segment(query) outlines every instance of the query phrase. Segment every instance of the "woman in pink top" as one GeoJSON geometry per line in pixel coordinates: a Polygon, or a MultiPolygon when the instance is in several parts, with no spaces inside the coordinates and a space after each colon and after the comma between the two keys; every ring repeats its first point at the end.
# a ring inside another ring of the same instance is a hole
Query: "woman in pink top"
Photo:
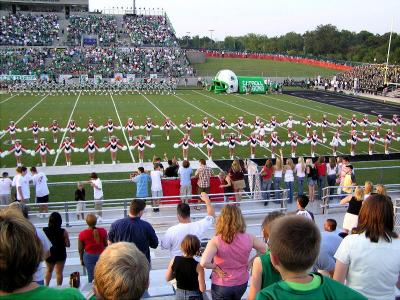
{"type": "Polygon", "coordinates": [[[247,283],[249,278],[248,263],[250,253],[253,248],[264,255],[266,248],[265,244],[254,236],[245,232],[246,226],[243,216],[239,207],[232,205],[225,205],[221,211],[221,213],[216,222],[216,234],[208,243],[201,260],[200,265],[205,268],[213,270],[211,277],[212,283],[211,291],[213,300],[218,299],[241,299],[247,288],[247,283]]]}

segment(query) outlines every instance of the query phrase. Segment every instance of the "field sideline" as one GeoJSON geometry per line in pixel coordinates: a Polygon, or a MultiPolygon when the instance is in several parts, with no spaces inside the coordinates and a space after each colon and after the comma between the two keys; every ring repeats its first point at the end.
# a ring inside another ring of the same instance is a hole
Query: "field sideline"
{"type": "MultiPolygon", "coordinates": [[[[306,115],[310,114],[313,120],[320,121],[323,114],[327,114],[329,120],[334,121],[339,113],[346,120],[350,119],[354,111],[287,95],[217,95],[204,91],[179,90],[176,95],[158,95],[154,94],[140,95],[102,95],[38,96],[14,96],[3,94],[0,98],[0,127],[3,131],[7,127],[10,120],[16,121],[19,128],[28,127],[35,119],[41,126],[48,127],[53,119],[58,120],[61,127],[65,127],[69,119],[74,119],[79,127],[85,128],[89,118],[93,118],[97,125],[104,125],[108,117],[112,118],[115,124],[124,125],[128,117],[132,117],[137,125],[143,125],[146,117],[151,117],[156,124],[162,125],[166,116],[169,116],[176,125],[183,123],[187,116],[191,117],[194,123],[200,123],[203,117],[207,116],[209,121],[217,124],[220,117],[224,116],[229,124],[236,121],[239,116],[243,116],[247,123],[252,123],[258,114],[266,124],[274,114],[280,122],[285,121],[290,114],[295,119],[303,122],[306,115]]],[[[179,141],[182,136],[182,130],[171,131],[171,140],[167,142],[164,132],[154,128],[152,142],[157,146],[153,149],[147,148],[145,152],[145,161],[150,161],[154,155],[161,156],[165,153],[170,157],[175,155],[182,160],[182,149],[174,149],[173,144],[179,141]]],[[[127,163],[138,160],[137,150],[118,151],[118,161],[127,163]]],[[[317,146],[317,154],[322,155],[331,155],[332,151],[329,145],[334,129],[329,127],[326,144],[317,146]]],[[[17,134],[26,149],[35,149],[31,132],[22,132],[17,134]]],[[[214,147],[213,154],[213,159],[229,159],[228,146],[214,147]]],[[[206,158],[206,147],[200,149],[190,148],[189,159],[194,160],[201,158],[206,158]]],[[[61,152],[60,155],[48,156],[48,165],[65,165],[65,157],[61,152]]],[[[87,153],[72,153],[72,161],[74,165],[85,164],[87,160],[87,153]]],[[[15,167],[15,159],[12,153],[1,160],[0,167],[15,167]]],[[[23,155],[23,161],[24,165],[36,165],[40,163],[39,156],[23,155]]],[[[95,138],[100,147],[107,143],[107,131],[95,132],[95,138]]],[[[250,146],[237,146],[236,155],[243,158],[250,157],[250,146]]],[[[75,146],[81,149],[87,138],[87,133],[77,132],[75,146]]],[[[111,163],[110,154],[106,153],[96,153],[96,163],[111,163]]],[[[310,145],[299,145],[296,156],[310,156],[310,145]]],[[[269,148],[257,147],[256,157],[270,157],[271,152],[269,148]]],[[[0,137],[0,148],[5,151],[10,147],[9,136],[5,135],[0,137]]],[[[191,138],[197,143],[202,141],[201,128],[193,128],[191,138]]],[[[53,144],[50,132],[39,133],[39,137],[45,137],[50,147],[56,149],[58,145],[53,144]]],[[[361,142],[357,145],[356,154],[367,154],[367,143],[361,142]]],[[[282,141],[288,140],[286,128],[277,127],[277,132],[282,141]]],[[[128,141],[121,130],[114,131],[122,144],[126,145],[128,141]]],[[[390,152],[400,152],[400,142],[394,141],[390,147],[390,152]]],[[[301,125],[295,125],[295,128],[304,139],[305,128],[301,125]]],[[[383,144],[379,141],[375,146],[375,152],[383,153],[383,144]]],[[[349,154],[349,146],[339,147],[339,154],[349,154]]],[[[220,140],[220,134],[216,128],[210,129],[216,140],[220,140]]],[[[284,156],[290,156],[290,146],[283,147],[284,156]]],[[[252,129],[245,128],[244,133],[248,137],[252,129]]],[[[137,129],[135,133],[145,134],[145,129],[137,129]]],[[[357,117],[361,119],[362,113],[356,113],[357,117]]],[[[345,132],[349,131],[351,127],[344,127],[345,132]]],[[[65,133],[59,133],[59,140],[65,133]]],[[[370,120],[375,121],[375,116],[371,116],[370,120]]],[[[234,128],[225,132],[235,132],[234,128]]],[[[347,140],[347,132],[342,139],[347,140]]]]}

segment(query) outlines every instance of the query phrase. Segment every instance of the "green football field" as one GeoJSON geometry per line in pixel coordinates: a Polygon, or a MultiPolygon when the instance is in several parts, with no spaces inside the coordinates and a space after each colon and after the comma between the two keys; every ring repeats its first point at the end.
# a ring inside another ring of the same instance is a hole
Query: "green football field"
{"type": "Polygon", "coordinates": [[[253,76],[276,77],[306,77],[317,78],[318,75],[323,76],[331,76],[338,73],[340,71],[310,65],[288,62],[284,62],[268,60],[248,59],[226,58],[207,58],[205,63],[201,64],[193,64],[194,69],[196,69],[197,75],[204,76],[214,76],[219,71],[223,69],[229,69],[233,71],[238,75],[243,76],[253,76]]]}
{"type": "MultiPolygon", "coordinates": [[[[290,114],[295,119],[303,122],[306,115],[310,114],[315,121],[320,121],[323,114],[327,114],[328,118],[333,122],[340,113],[347,121],[354,111],[339,108],[287,95],[217,95],[204,91],[188,91],[177,91],[177,95],[106,95],[32,96],[19,96],[1,95],[0,104],[1,117],[0,126],[4,131],[10,120],[16,121],[19,128],[27,127],[35,120],[42,126],[47,127],[54,118],[64,128],[70,119],[74,119],[79,127],[85,128],[89,118],[93,118],[98,125],[103,124],[111,117],[115,123],[125,125],[128,117],[132,117],[137,125],[143,125],[146,117],[151,117],[156,124],[162,125],[166,115],[177,125],[181,124],[187,117],[191,117],[194,123],[199,123],[206,115],[210,122],[216,123],[220,117],[224,116],[229,124],[235,121],[239,116],[243,116],[246,123],[253,123],[256,115],[260,116],[266,124],[274,114],[282,123],[290,114]]],[[[165,153],[170,157],[175,156],[182,160],[182,151],[173,147],[174,143],[178,142],[182,136],[182,129],[172,130],[170,142],[166,140],[164,132],[154,128],[151,142],[155,144],[155,149],[145,148],[145,161],[150,161],[154,155],[161,156],[165,153]]],[[[118,160],[122,163],[138,161],[137,150],[118,151],[118,160]]],[[[327,143],[317,145],[317,155],[330,155],[332,151],[329,145],[334,128],[328,128],[327,143]]],[[[25,148],[34,150],[32,132],[16,133],[25,148]]],[[[203,147],[189,149],[189,160],[206,158],[207,149],[203,147]]],[[[215,146],[212,159],[228,159],[229,155],[227,146],[215,146]]],[[[87,164],[87,153],[72,153],[72,165],[87,164]]],[[[48,156],[48,165],[65,165],[64,154],[48,156]]],[[[107,132],[103,130],[95,133],[95,139],[101,148],[107,143],[107,132]]],[[[24,154],[22,160],[25,165],[38,165],[41,157],[24,154]]],[[[236,146],[236,156],[243,158],[250,157],[250,146],[236,146]]],[[[11,154],[1,159],[1,167],[15,167],[15,156],[11,154]]],[[[111,163],[110,152],[96,154],[95,163],[111,163]]],[[[88,133],[77,132],[75,146],[81,148],[87,139],[88,133]]],[[[271,149],[257,146],[256,157],[271,157],[271,149]]],[[[297,156],[310,156],[310,144],[298,146],[297,156]]],[[[38,137],[45,137],[50,147],[56,150],[59,145],[53,144],[51,132],[41,132],[38,137]]],[[[8,134],[0,138],[0,148],[5,151],[11,146],[8,134]]],[[[191,138],[197,143],[202,141],[201,128],[193,128],[191,138]]],[[[356,149],[356,154],[366,154],[368,145],[364,142],[359,142],[356,149]]],[[[286,127],[278,127],[277,132],[282,141],[288,141],[286,127]]],[[[113,130],[123,145],[129,144],[122,130],[113,130]]],[[[400,142],[394,141],[390,148],[391,152],[400,152],[400,142]]],[[[349,154],[349,145],[339,147],[338,155],[349,154]]],[[[300,124],[294,127],[304,139],[305,127],[300,124]]],[[[383,153],[383,142],[378,142],[375,146],[375,152],[383,153]]],[[[218,129],[210,128],[216,140],[221,140],[218,129]]],[[[284,145],[283,150],[284,156],[290,156],[290,146],[284,145]]],[[[347,139],[349,127],[344,127],[343,141],[347,139]]],[[[145,134],[145,129],[137,129],[134,134],[145,134]]],[[[243,133],[247,136],[251,133],[251,128],[246,128],[243,133]]],[[[65,133],[59,132],[59,141],[65,133]]],[[[233,128],[226,132],[236,132],[233,128]]],[[[361,118],[361,114],[357,113],[357,118],[361,118]]],[[[370,120],[376,120],[372,115],[370,120]]],[[[242,135],[242,141],[247,138],[242,135]]]]}

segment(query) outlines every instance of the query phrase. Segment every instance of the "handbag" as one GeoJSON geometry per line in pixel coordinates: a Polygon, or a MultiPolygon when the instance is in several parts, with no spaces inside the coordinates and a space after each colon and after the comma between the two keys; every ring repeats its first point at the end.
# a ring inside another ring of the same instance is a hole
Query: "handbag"
{"type": "Polygon", "coordinates": [[[77,288],[81,287],[80,286],[80,273],[78,272],[74,272],[70,274],[70,287],[77,288]]]}

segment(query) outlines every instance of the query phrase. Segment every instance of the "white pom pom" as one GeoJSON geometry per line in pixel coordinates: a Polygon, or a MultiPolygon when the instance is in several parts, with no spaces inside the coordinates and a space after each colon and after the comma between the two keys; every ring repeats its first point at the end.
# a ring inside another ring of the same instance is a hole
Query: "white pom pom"
{"type": "Polygon", "coordinates": [[[44,128],[44,131],[47,132],[49,131],[49,128],[44,128]]]}
{"type": "Polygon", "coordinates": [[[126,151],[128,149],[127,146],[123,146],[122,149],[122,151],[126,151]]]}
{"type": "Polygon", "coordinates": [[[61,149],[57,149],[56,151],[57,153],[61,153],[63,151],[61,149]]]}
{"type": "Polygon", "coordinates": [[[135,147],[133,146],[129,146],[129,150],[134,150],[135,147]]]}
{"type": "Polygon", "coordinates": [[[346,143],[344,142],[340,142],[341,146],[346,146],[346,143]]]}
{"type": "Polygon", "coordinates": [[[164,130],[164,126],[161,126],[160,129],[162,132],[164,130]]]}
{"type": "Polygon", "coordinates": [[[42,133],[43,131],[44,133],[45,129],[44,127],[40,127],[39,129],[42,133]]]}
{"type": "Polygon", "coordinates": [[[159,125],[154,125],[154,128],[159,128],[159,125]]]}
{"type": "Polygon", "coordinates": [[[151,148],[155,148],[155,144],[151,144],[150,147],[151,148]]]}
{"type": "Polygon", "coordinates": [[[84,153],[85,151],[85,149],[84,148],[80,148],[79,151],[80,153],[84,153]]]}
{"type": "Polygon", "coordinates": [[[88,129],[84,128],[83,127],[82,132],[87,132],[87,130],[88,129]]]}
{"type": "Polygon", "coordinates": [[[28,129],[29,128],[25,127],[23,129],[24,132],[28,131],[28,129]]]}
{"type": "Polygon", "coordinates": [[[286,141],[286,145],[290,145],[291,143],[291,141],[286,141]]]}
{"type": "Polygon", "coordinates": [[[199,146],[196,142],[195,144],[194,142],[193,147],[198,148],[199,146]]]}
{"type": "Polygon", "coordinates": [[[143,125],[139,126],[140,129],[144,129],[145,127],[146,126],[141,126],[143,125]]]}
{"type": "Polygon", "coordinates": [[[179,126],[180,128],[184,128],[184,124],[180,124],[179,126]]]}
{"type": "Polygon", "coordinates": [[[73,152],[76,152],[74,153],[79,152],[79,148],[73,148],[73,152]]]}
{"type": "Polygon", "coordinates": [[[140,126],[134,126],[133,128],[137,130],[138,128],[139,130],[140,126]]]}
{"type": "Polygon", "coordinates": [[[241,146],[245,146],[249,143],[246,141],[244,141],[240,143],[241,146]]]}
{"type": "Polygon", "coordinates": [[[101,154],[102,153],[106,152],[106,148],[102,147],[103,148],[99,148],[98,150],[101,154]]]}
{"type": "Polygon", "coordinates": [[[176,143],[174,143],[173,147],[176,149],[180,146],[176,143]]]}
{"type": "Polygon", "coordinates": [[[16,132],[21,133],[22,131],[22,130],[18,128],[17,130],[16,128],[16,132]]]}
{"type": "Polygon", "coordinates": [[[29,154],[34,157],[35,155],[35,151],[33,151],[29,154]]]}
{"type": "Polygon", "coordinates": [[[99,132],[103,129],[101,127],[97,127],[96,130],[98,132],[99,132]]]}
{"type": "Polygon", "coordinates": [[[210,127],[214,127],[215,125],[215,123],[213,123],[209,124],[210,127]]]}
{"type": "Polygon", "coordinates": [[[76,131],[81,132],[82,130],[79,126],[78,128],[77,126],[76,131]]]}
{"type": "Polygon", "coordinates": [[[0,135],[3,135],[5,132],[6,131],[0,130],[0,135]]]}
{"type": "Polygon", "coordinates": [[[30,153],[35,152],[33,151],[28,149],[29,150],[26,150],[27,155],[28,154],[32,154],[30,153]]]}
{"type": "Polygon", "coordinates": [[[221,127],[217,125],[217,126],[214,127],[216,128],[217,130],[221,127]]]}
{"type": "Polygon", "coordinates": [[[55,150],[53,149],[52,148],[49,152],[50,155],[54,155],[55,154],[55,150]]]}
{"type": "Polygon", "coordinates": [[[323,138],[322,141],[324,143],[326,143],[327,139],[325,138],[323,138]]]}
{"type": "Polygon", "coordinates": [[[206,144],[200,143],[199,143],[198,146],[200,148],[201,148],[206,144]]]}
{"type": "Polygon", "coordinates": [[[232,127],[236,125],[233,123],[230,124],[231,128],[232,127]]]}
{"type": "Polygon", "coordinates": [[[121,126],[116,126],[115,128],[118,130],[122,129],[121,128],[121,126]]]}

